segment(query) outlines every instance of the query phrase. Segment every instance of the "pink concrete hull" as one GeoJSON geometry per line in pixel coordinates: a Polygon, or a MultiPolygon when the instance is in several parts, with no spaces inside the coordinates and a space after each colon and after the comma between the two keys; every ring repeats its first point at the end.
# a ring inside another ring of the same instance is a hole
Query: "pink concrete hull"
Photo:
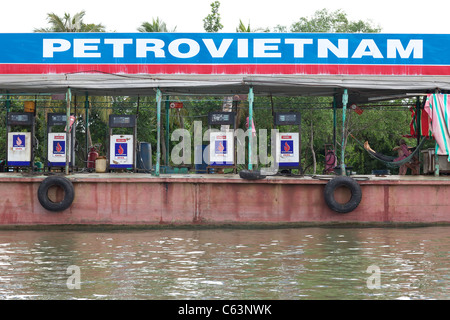
{"type": "Polygon", "coordinates": [[[436,224],[450,224],[450,180],[438,179],[373,179],[360,182],[363,196],[360,204],[354,211],[344,214],[337,213],[328,208],[323,197],[323,190],[327,181],[308,178],[271,178],[255,181],[247,181],[235,176],[210,175],[206,177],[197,176],[161,177],[128,174],[120,175],[103,174],[93,175],[82,174],[67,176],[73,183],[75,191],[75,198],[71,208],[61,212],[50,212],[43,208],[38,201],[37,192],[40,183],[45,177],[21,177],[2,174],[0,178],[0,226],[75,225],[150,225],[171,224],[175,225],[276,224],[308,225],[315,224],[399,224],[403,223],[436,224]]]}

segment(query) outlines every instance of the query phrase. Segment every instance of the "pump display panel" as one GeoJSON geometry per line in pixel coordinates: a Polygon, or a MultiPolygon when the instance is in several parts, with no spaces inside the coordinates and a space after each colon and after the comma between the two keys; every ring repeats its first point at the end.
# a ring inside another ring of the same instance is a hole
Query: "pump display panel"
{"type": "Polygon", "coordinates": [[[112,128],[131,128],[135,127],[136,123],[136,116],[134,115],[110,115],[109,118],[109,127],[112,128]]]}
{"type": "Polygon", "coordinates": [[[208,124],[211,125],[234,125],[235,113],[233,112],[210,112],[208,115],[208,124]]]}
{"type": "Polygon", "coordinates": [[[65,127],[66,123],[67,115],[65,114],[59,113],[61,114],[55,113],[51,113],[53,114],[48,114],[48,125],[51,126],[55,126],[64,125],[65,127]]]}
{"type": "Polygon", "coordinates": [[[32,125],[33,121],[33,113],[18,113],[10,112],[12,113],[8,113],[7,122],[8,125],[18,125],[22,126],[27,125],[32,125]]]}
{"type": "Polygon", "coordinates": [[[279,126],[282,125],[300,125],[301,121],[301,118],[300,113],[290,112],[288,113],[275,113],[274,124],[279,126]]]}

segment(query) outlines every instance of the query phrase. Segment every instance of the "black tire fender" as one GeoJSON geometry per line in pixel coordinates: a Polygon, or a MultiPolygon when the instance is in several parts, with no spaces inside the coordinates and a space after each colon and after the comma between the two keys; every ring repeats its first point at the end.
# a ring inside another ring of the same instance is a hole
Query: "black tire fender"
{"type": "Polygon", "coordinates": [[[353,179],[349,177],[344,176],[340,176],[331,180],[325,185],[324,194],[324,198],[326,203],[330,209],[339,213],[347,213],[352,211],[357,208],[362,198],[362,193],[360,185],[353,179]],[[341,203],[337,202],[334,196],[334,191],[340,187],[345,187],[349,189],[351,193],[351,199],[346,203],[341,203]]]}
{"type": "Polygon", "coordinates": [[[58,176],[50,176],[43,180],[40,185],[38,191],[38,199],[41,205],[46,209],[50,211],[56,212],[63,211],[70,207],[74,199],[75,194],[73,185],[71,181],[64,177],[58,176]],[[53,186],[57,186],[63,189],[64,193],[64,197],[62,201],[58,202],[54,202],[48,198],[48,189],[53,186]]]}
{"type": "Polygon", "coordinates": [[[248,180],[258,180],[266,178],[266,176],[261,174],[262,173],[258,170],[256,171],[244,170],[246,169],[242,170],[239,173],[240,178],[248,180]]]}

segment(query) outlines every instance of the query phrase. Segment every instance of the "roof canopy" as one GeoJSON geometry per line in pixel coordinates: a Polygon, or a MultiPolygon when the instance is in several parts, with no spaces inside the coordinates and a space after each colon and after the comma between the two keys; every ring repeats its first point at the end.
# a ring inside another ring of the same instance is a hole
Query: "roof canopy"
{"type": "Polygon", "coordinates": [[[302,95],[331,96],[347,89],[356,102],[365,102],[382,98],[405,97],[409,95],[450,89],[450,35],[367,34],[281,33],[130,33],[34,33],[30,34],[0,34],[0,93],[63,93],[69,86],[75,94],[104,95],[153,95],[156,87],[168,94],[234,94],[247,93],[252,86],[255,94],[298,96],[302,95]]]}

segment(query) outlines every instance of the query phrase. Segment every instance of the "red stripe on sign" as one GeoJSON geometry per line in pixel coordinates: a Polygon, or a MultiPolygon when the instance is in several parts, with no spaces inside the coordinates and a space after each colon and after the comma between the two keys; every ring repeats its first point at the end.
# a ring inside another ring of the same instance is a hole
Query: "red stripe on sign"
{"type": "Polygon", "coordinates": [[[0,64],[0,74],[55,74],[78,73],[100,73],[123,74],[308,74],[312,75],[317,74],[342,75],[450,75],[450,66],[422,65],[357,65],[341,64],[337,65],[321,64],[257,64],[154,64],[0,64]]]}

